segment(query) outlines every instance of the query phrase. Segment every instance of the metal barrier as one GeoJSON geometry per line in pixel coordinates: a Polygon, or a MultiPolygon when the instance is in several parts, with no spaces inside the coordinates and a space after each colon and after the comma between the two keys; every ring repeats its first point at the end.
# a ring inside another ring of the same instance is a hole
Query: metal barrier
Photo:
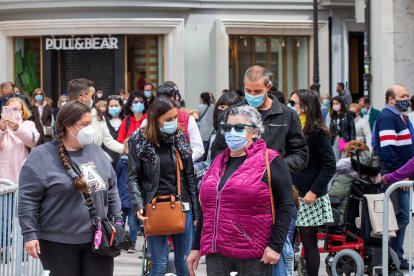
{"type": "Polygon", "coordinates": [[[23,238],[21,234],[21,230],[18,219],[17,212],[18,186],[14,183],[5,179],[0,179],[0,216],[1,220],[0,229],[0,276],[40,276],[43,270],[40,261],[32,258],[27,255],[24,250],[23,238]]]}
{"type": "Polygon", "coordinates": [[[382,247],[382,276],[388,276],[388,265],[389,261],[388,256],[389,252],[388,247],[389,249],[389,236],[388,231],[389,227],[389,219],[387,211],[389,207],[389,200],[391,193],[397,189],[404,187],[409,187],[409,206],[410,210],[409,215],[409,223],[407,227],[409,228],[409,259],[408,257],[409,263],[409,275],[414,275],[411,270],[412,262],[412,249],[413,245],[412,241],[413,231],[411,221],[412,223],[413,207],[413,189],[414,181],[401,181],[391,185],[386,191],[384,195],[383,204],[383,224],[382,247]]]}

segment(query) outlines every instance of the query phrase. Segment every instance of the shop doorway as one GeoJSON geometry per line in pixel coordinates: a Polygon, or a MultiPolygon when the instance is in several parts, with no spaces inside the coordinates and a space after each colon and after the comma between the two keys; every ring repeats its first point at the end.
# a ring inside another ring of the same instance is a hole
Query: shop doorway
{"type": "Polygon", "coordinates": [[[94,81],[95,87],[103,90],[107,94],[116,94],[114,83],[114,68],[115,64],[114,57],[114,50],[81,50],[83,51],[72,50],[68,51],[60,51],[60,55],[61,81],[60,85],[64,92],[67,90],[67,85],[70,80],[77,78],[85,78],[94,81]]]}
{"type": "Polygon", "coordinates": [[[364,55],[364,32],[350,32],[349,35],[349,89],[351,92],[352,97],[354,102],[363,96],[363,77],[364,55]]]}

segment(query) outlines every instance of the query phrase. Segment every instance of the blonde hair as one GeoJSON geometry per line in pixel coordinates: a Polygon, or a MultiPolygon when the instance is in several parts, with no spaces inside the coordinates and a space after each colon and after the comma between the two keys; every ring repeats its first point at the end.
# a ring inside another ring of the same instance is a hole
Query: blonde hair
{"type": "Polygon", "coordinates": [[[348,109],[350,110],[351,107],[356,109],[356,112],[359,113],[360,113],[361,109],[360,105],[355,103],[351,103],[353,104],[350,104],[348,109]]]}
{"type": "Polygon", "coordinates": [[[96,110],[97,109],[101,109],[99,108],[103,107],[107,108],[107,102],[103,100],[98,101],[95,105],[96,110]]]}
{"type": "Polygon", "coordinates": [[[32,115],[31,111],[30,110],[27,106],[25,102],[21,99],[17,97],[14,97],[7,101],[6,105],[8,106],[13,102],[19,102],[22,107],[22,119],[24,120],[28,120],[32,115]]]}

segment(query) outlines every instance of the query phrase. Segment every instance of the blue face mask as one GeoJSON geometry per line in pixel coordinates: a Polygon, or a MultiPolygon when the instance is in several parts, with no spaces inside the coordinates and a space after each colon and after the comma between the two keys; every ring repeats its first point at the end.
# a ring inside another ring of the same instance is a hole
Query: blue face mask
{"type": "Polygon", "coordinates": [[[241,131],[243,132],[237,132],[233,127],[230,132],[225,132],[225,141],[227,145],[231,151],[235,151],[239,150],[243,148],[247,145],[248,142],[246,136],[246,130],[241,131]]]}
{"type": "Polygon", "coordinates": [[[153,95],[151,91],[144,91],[144,95],[146,99],[147,98],[148,100],[148,98],[152,98],[153,95]]]}
{"type": "Polygon", "coordinates": [[[258,108],[263,105],[265,98],[264,99],[266,92],[265,93],[254,96],[250,95],[249,93],[245,92],[245,98],[248,104],[253,107],[256,108],[258,108]]]}
{"type": "Polygon", "coordinates": [[[34,100],[39,102],[43,100],[43,95],[35,95],[34,99],[35,98],[36,99],[34,100]]]}
{"type": "Polygon", "coordinates": [[[140,113],[144,111],[145,107],[146,106],[142,103],[136,103],[131,105],[131,110],[135,113],[140,113]]]}
{"type": "Polygon", "coordinates": [[[410,106],[410,100],[408,99],[404,100],[396,100],[396,104],[395,105],[399,111],[400,110],[402,112],[406,112],[410,106]]]}
{"type": "Polygon", "coordinates": [[[121,107],[109,107],[108,112],[111,116],[119,116],[119,115],[121,111],[121,107]]]}
{"type": "Polygon", "coordinates": [[[330,100],[328,99],[323,99],[322,102],[324,106],[329,106],[330,102],[330,100]]]}
{"type": "Polygon", "coordinates": [[[94,104],[92,98],[89,103],[90,110],[91,109],[92,109],[94,104]]]}
{"type": "Polygon", "coordinates": [[[361,109],[361,114],[362,116],[366,114],[367,110],[365,107],[361,109]]]}
{"type": "Polygon", "coordinates": [[[178,127],[178,123],[176,119],[175,121],[169,122],[165,122],[163,123],[164,127],[160,127],[160,131],[167,134],[172,134],[176,132],[178,127]]]}

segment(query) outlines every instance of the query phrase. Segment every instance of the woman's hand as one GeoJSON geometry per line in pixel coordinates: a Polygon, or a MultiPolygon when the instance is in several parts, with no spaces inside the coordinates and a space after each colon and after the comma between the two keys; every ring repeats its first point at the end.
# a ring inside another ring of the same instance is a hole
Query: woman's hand
{"type": "Polygon", "coordinates": [[[7,127],[8,123],[8,119],[6,118],[2,118],[0,121],[0,127],[1,131],[5,131],[7,127]]]}
{"type": "Polygon", "coordinates": [[[148,217],[144,217],[143,214],[144,213],[143,209],[140,209],[137,213],[137,217],[140,221],[144,221],[148,219],[148,217]]]}
{"type": "Polygon", "coordinates": [[[315,202],[317,198],[317,195],[314,193],[310,191],[308,191],[303,199],[303,202],[307,204],[309,204],[315,202]]]}
{"type": "Polygon", "coordinates": [[[10,118],[6,119],[8,120],[8,124],[11,128],[13,131],[17,131],[19,127],[19,123],[16,121],[10,118]]]}
{"type": "Polygon", "coordinates": [[[198,250],[191,250],[191,251],[188,257],[187,258],[187,264],[190,275],[191,276],[195,276],[195,270],[197,269],[200,258],[200,251],[198,250]]]}
{"type": "Polygon", "coordinates": [[[24,247],[25,247],[25,251],[29,254],[28,255],[36,259],[40,258],[38,256],[40,253],[41,255],[39,241],[37,240],[30,240],[32,241],[25,242],[24,247]]]}
{"type": "Polygon", "coordinates": [[[265,264],[271,264],[269,265],[277,264],[280,258],[280,254],[275,251],[269,247],[266,247],[262,258],[261,261],[265,264]]]}

